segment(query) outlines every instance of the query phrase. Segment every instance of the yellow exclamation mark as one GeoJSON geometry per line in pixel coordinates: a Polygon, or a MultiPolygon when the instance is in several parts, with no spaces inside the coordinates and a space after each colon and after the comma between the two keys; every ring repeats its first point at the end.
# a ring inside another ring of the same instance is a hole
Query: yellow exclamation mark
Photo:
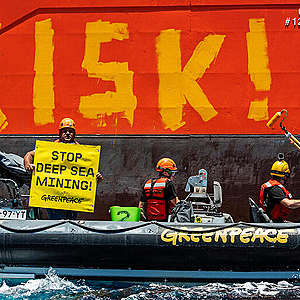
{"type": "MultiPolygon", "coordinates": [[[[269,61],[267,47],[268,49],[265,27],[265,23],[263,18],[258,19],[249,19],[249,31],[246,35],[248,52],[248,72],[256,90],[256,91],[263,92],[270,91],[271,81],[271,75],[269,67],[269,61]]],[[[268,97],[264,94],[251,102],[248,114],[248,118],[256,121],[269,120],[268,109],[268,97]]]]}
{"type": "MultiPolygon", "coordinates": [[[[2,111],[0,108],[0,131],[4,130],[7,127],[8,123],[6,116],[2,111]]],[[[0,29],[2,25],[0,22],[0,29]]]]}

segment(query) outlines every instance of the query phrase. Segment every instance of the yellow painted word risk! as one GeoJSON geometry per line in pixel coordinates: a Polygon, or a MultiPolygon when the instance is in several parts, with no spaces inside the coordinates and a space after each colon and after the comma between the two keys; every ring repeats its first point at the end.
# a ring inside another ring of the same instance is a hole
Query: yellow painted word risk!
{"type": "Polygon", "coordinates": [[[37,141],[35,151],[35,169],[32,178],[29,205],[34,207],[38,207],[89,212],[94,212],[94,208],[96,188],[96,174],[98,170],[101,147],[84,145],[57,143],[41,141],[37,141]]]}

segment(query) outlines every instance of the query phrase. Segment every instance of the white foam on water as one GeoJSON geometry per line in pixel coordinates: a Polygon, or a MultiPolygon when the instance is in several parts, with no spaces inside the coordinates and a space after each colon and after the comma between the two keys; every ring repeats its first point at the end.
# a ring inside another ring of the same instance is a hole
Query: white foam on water
{"type": "Polygon", "coordinates": [[[78,286],[70,281],[60,277],[50,268],[44,279],[31,279],[24,283],[14,286],[8,286],[4,280],[0,289],[0,296],[13,296],[14,299],[28,297],[42,293],[51,293],[59,291],[76,293],[90,291],[90,287],[83,285],[78,286]]]}
{"type": "Polygon", "coordinates": [[[232,283],[234,284],[212,283],[201,285],[195,285],[187,287],[183,286],[177,286],[158,284],[150,284],[147,290],[137,291],[129,296],[121,299],[123,300],[140,300],[145,299],[149,300],[153,299],[157,300],[164,299],[278,299],[291,299],[289,298],[300,299],[300,285],[294,285],[285,281],[281,281],[277,283],[260,282],[232,283]]]}
{"type": "Polygon", "coordinates": [[[153,300],[204,299],[208,300],[231,299],[269,299],[300,299],[300,285],[290,283],[286,281],[280,281],[276,283],[264,282],[256,282],[234,283],[229,284],[221,283],[194,284],[172,283],[165,284],[159,283],[141,284],[133,283],[125,288],[121,288],[116,282],[113,288],[108,288],[102,281],[96,281],[96,286],[94,282],[91,289],[84,281],[76,281],[75,283],[60,277],[50,268],[45,278],[28,280],[27,282],[13,286],[4,281],[0,287],[0,299],[51,299],[55,300],[60,299],[99,299],[148,300],[153,300]]]}

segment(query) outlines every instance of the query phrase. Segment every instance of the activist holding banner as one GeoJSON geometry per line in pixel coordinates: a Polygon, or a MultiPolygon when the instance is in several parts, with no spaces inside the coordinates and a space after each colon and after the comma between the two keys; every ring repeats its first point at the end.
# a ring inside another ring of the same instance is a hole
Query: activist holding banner
{"type": "MultiPolygon", "coordinates": [[[[75,206],[76,210],[77,211],[69,210],[69,208],[59,209],[49,208],[51,202],[45,201],[42,203],[35,203],[32,205],[32,196],[29,201],[31,206],[40,207],[46,207],[47,209],[48,219],[54,220],[63,219],[77,219],[78,211],[86,211],[93,212],[88,209],[86,210],[75,206]]],[[[69,118],[64,118],[59,125],[59,139],[55,140],[54,143],[80,145],[75,139],[76,132],[75,129],[75,122],[69,118]]],[[[44,165],[43,162],[39,162],[39,169],[36,169],[36,164],[34,164],[35,150],[33,150],[26,153],[24,157],[24,164],[25,168],[28,172],[32,172],[35,170],[42,173],[51,173],[51,167],[49,167],[50,163],[44,165]]],[[[59,172],[58,176],[62,176],[68,171],[63,164],[63,158],[59,164],[52,164],[52,173],[56,174],[59,172]]],[[[31,187],[36,188],[36,184],[40,183],[43,186],[47,185],[47,177],[43,177],[43,182],[38,175],[32,183],[31,187]]],[[[65,156],[70,164],[70,158],[75,157],[76,164],[82,154],[76,150],[74,155],[65,156]]],[[[96,181],[98,185],[103,179],[102,175],[98,171],[98,161],[97,164],[96,181]]],[[[52,199],[62,201],[62,199],[69,199],[67,201],[72,202],[70,197],[58,198],[52,198],[49,193],[48,196],[52,199]]],[[[58,158],[59,151],[52,151],[52,159],[58,158]]],[[[88,177],[95,175],[91,167],[87,170],[90,170],[88,174],[84,174],[88,177]]],[[[81,188],[85,189],[87,181],[81,182],[81,188]],[[84,182],[84,187],[82,186],[84,182]]],[[[58,187],[62,187],[59,178],[57,183],[58,187]]],[[[75,166],[73,166],[72,174],[75,175],[75,166]]],[[[83,176],[83,167],[79,167],[83,176]]],[[[67,183],[71,183],[70,179],[65,179],[67,183]]],[[[48,180],[54,180],[53,177],[49,177],[48,180]]],[[[78,181],[75,185],[75,190],[77,187],[78,181]]],[[[53,148],[62,148],[58,146],[53,148]]],[[[35,176],[34,172],[32,181],[35,176]]],[[[44,159],[48,159],[47,155],[44,159]]],[[[51,181],[50,187],[53,185],[51,181]]],[[[100,154],[100,147],[99,149],[99,156],[100,154]]],[[[73,153],[72,151],[67,153],[73,153]]],[[[66,188],[69,188],[68,184],[66,188]]]]}

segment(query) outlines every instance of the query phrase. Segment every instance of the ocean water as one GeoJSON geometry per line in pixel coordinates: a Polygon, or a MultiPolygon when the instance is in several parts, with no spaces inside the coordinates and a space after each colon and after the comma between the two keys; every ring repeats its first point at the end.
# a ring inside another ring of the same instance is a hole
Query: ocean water
{"type": "Polygon", "coordinates": [[[102,299],[126,299],[134,300],[139,299],[150,300],[197,299],[221,299],[219,300],[232,299],[300,299],[300,284],[285,281],[275,282],[256,282],[234,283],[160,283],[119,282],[90,280],[70,280],[60,277],[51,270],[50,270],[45,278],[37,279],[32,279],[24,281],[10,279],[1,281],[0,294],[0,299],[24,299],[37,300],[49,299],[53,300],[66,299],[83,299],[87,300],[102,299]]]}

